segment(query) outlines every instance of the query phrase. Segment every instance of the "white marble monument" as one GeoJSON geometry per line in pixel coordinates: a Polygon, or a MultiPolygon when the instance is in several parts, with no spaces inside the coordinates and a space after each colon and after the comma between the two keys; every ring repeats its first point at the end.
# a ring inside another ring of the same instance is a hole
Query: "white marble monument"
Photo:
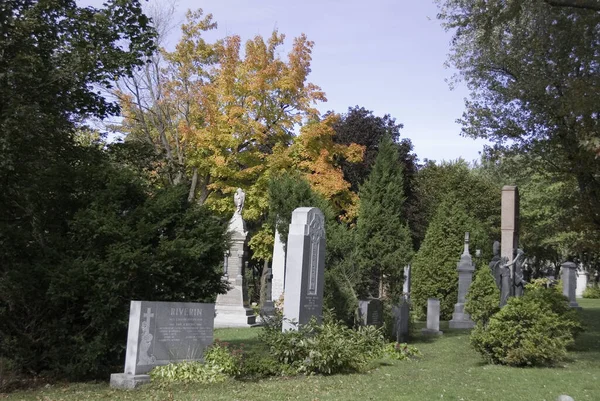
{"type": "Polygon", "coordinates": [[[318,208],[308,207],[301,207],[293,211],[289,232],[287,246],[285,285],[283,330],[296,330],[299,325],[308,323],[313,316],[319,321],[321,320],[323,301],[325,250],[325,223],[323,214],[318,208]]]}
{"type": "Polygon", "coordinates": [[[228,327],[247,327],[255,323],[256,317],[248,302],[246,285],[244,277],[244,263],[247,235],[246,226],[242,216],[242,212],[245,200],[245,194],[243,190],[238,188],[234,196],[234,201],[236,208],[235,212],[229,223],[228,230],[231,236],[231,243],[229,251],[226,253],[224,263],[224,275],[223,279],[226,280],[230,288],[226,294],[218,294],[216,302],[216,308],[215,327],[219,328],[228,327]]]}

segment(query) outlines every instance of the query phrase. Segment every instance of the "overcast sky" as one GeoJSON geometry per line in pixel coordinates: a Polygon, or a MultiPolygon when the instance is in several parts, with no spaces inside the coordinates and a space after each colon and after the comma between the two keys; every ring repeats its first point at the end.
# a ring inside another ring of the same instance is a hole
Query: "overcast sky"
{"type": "MultiPolygon", "coordinates": [[[[342,113],[352,106],[358,105],[373,111],[377,115],[389,114],[405,126],[400,136],[411,140],[419,159],[452,160],[461,157],[468,161],[478,159],[484,142],[460,136],[460,126],[454,121],[461,116],[464,108],[464,99],[469,94],[464,86],[450,91],[447,81],[455,71],[445,67],[451,34],[444,31],[436,18],[437,8],[432,0],[375,0],[371,2],[351,0],[313,0],[293,1],[271,0],[178,0],[175,21],[183,21],[186,9],[201,7],[207,13],[212,13],[219,26],[214,38],[238,33],[244,41],[258,34],[268,37],[275,28],[286,35],[286,50],[291,46],[292,38],[304,32],[314,43],[312,69],[309,80],[325,91],[329,101],[318,106],[322,112],[332,110],[342,113]]],[[[180,34],[177,28],[172,31],[168,43],[173,47],[180,34]]],[[[81,0],[81,4],[100,5],[102,0],[81,0]]]]}

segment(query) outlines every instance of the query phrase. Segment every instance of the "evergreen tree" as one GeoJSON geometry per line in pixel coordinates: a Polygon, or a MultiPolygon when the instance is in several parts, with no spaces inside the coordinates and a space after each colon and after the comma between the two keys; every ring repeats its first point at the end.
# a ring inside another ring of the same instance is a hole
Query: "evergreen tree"
{"type": "Polygon", "coordinates": [[[497,286],[493,276],[491,270],[488,266],[481,266],[475,273],[473,281],[467,293],[466,298],[465,311],[470,314],[472,320],[477,323],[485,324],[489,321],[490,317],[500,309],[499,305],[500,299],[500,291],[497,286]]]}
{"type": "Polygon", "coordinates": [[[390,137],[384,137],[379,146],[379,151],[371,172],[368,178],[360,190],[360,200],[359,217],[357,223],[355,255],[356,266],[358,270],[356,288],[359,298],[369,295],[378,296],[383,296],[383,291],[393,298],[400,294],[403,277],[403,267],[410,262],[413,252],[410,233],[407,223],[403,217],[403,208],[405,203],[403,170],[398,154],[397,148],[390,137]]]}
{"type": "Polygon", "coordinates": [[[415,256],[412,266],[412,279],[411,298],[414,309],[420,318],[426,316],[427,298],[440,298],[440,309],[441,319],[448,320],[451,316],[454,305],[457,301],[458,276],[457,263],[463,250],[465,232],[470,232],[471,249],[482,249],[489,241],[484,225],[469,214],[466,207],[455,192],[449,192],[439,205],[427,231],[423,244],[415,256]]]}

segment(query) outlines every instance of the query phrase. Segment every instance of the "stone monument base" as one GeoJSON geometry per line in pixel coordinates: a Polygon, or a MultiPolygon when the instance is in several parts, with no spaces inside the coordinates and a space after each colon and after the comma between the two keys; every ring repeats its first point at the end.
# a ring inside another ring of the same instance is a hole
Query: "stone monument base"
{"type": "Polygon", "coordinates": [[[443,333],[442,331],[433,329],[424,328],[420,331],[424,335],[442,335],[443,333]]]}
{"type": "Polygon", "coordinates": [[[241,306],[227,307],[229,306],[219,305],[216,310],[216,315],[214,321],[214,327],[217,328],[240,327],[248,327],[256,323],[256,317],[253,310],[250,308],[246,308],[241,306]]]}
{"type": "Polygon", "coordinates": [[[123,373],[117,373],[111,374],[110,381],[110,387],[114,388],[125,389],[134,389],[142,385],[150,382],[150,376],[146,374],[135,375],[123,373]]]}
{"type": "Polygon", "coordinates": [[[453,329],[471,329],[475,327],[475,323],[470,319],[470,315],[465,313],[453,313],[452,320],[449,321],[449,327],[453,329]]]}
{"type": "Polygon", "coordinates": [[[573,301],[569,303],[569,307],[573,309],[582,310],[582,307],[575,301],[573,301]]]}

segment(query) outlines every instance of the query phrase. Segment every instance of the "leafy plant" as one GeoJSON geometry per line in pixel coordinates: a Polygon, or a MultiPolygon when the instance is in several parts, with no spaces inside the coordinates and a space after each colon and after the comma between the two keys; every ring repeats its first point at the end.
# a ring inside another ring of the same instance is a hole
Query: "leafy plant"
{"type": "Polygon", "coordinates": [[[600,287],[596,286],[590,286],[592,287],[587,287],[583,292],[582,297],[584,298],[595,299],[599,299],[600,297],[600,287]]]}
{"type": "Polygon", "coordinates": [[[421,356],[420,351],[416,347],[409,345],[405,343],[392,342],[385,345],[384,350],[384,354],[387,358],[391,359],[400,360],[409,360],[414,359],[421,356]]]}

